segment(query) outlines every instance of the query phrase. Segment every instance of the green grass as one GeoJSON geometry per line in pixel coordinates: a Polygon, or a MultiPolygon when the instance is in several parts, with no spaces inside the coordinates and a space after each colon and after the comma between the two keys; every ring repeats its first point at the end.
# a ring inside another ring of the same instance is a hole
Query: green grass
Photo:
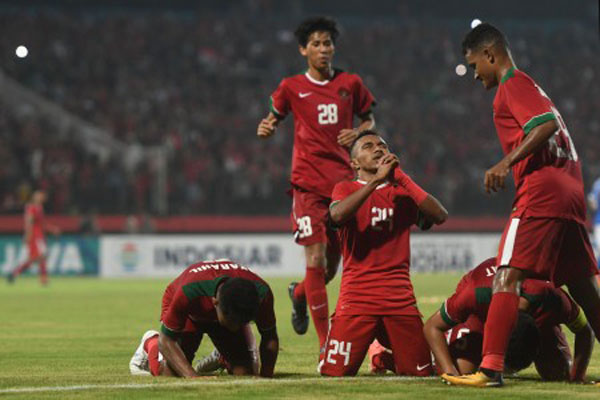
{"type": "MultiPolygon", "coordinates": [[[[129,375],[128,362],[144,330],[157,328],[161,296],[168,281],[152,280],[106,280],[75,278],[52,279],[48,288],[40,287],[37,280],[25,277],[12,286],[0,282],[0,315],[4,323],[0,335],[0,397],[29,399],[102,398],[207,398],[242,399],[256,398],[325,399],[344,398],[409,399],[484,398],[536,399],[575,398],[600,398],[600,387],[539,382],[533,368],[522,372],[519,379],[508,379],[506,388],[482,390],[443,386],[438,379],[418,380],[403,380],[387,375],[385,379],[369,376],[364,365],[358,378],[334,379],[320,378],[316,372],[317,354],[317,339],[312,326],[307,335],[299,337],[293,333],[290,322],[290,303],[287,297],[288,278],[268,279],[275,294],[281,349],[276,369],[277,379],[235,378],[224,375],[206,380],[185,381],[172,378],[133,377],[129,375]],[[7,393],[5,389],[92,385],[78,390],[7,393]]],[[[451,293],[460,275],[415,275],[413,279],[422,312],[426,317],[438,308],[442,300],[451,293]]],[[[588,373],[590,379],[600,379],[600,351],[596,349],[588,373]]],[[[339,283],[339,277],[329,285],[330,300],[334,305],[339,283]]],[[[206,337],[197,355],[208,354],[213,347],[206,337]]]]}

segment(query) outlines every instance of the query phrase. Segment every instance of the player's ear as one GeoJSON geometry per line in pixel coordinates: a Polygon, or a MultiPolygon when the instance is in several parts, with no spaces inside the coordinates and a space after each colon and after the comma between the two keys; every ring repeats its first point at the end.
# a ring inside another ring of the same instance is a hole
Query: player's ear
{"type": "Polygon", "coordinates": [[[355,158],[351,158],[350,163],[351,167],[353,170],[358,171],[360,170],[360,166],[358,162],[355,158]]]}
{"type": "Polygon", "coordinates": [[[495,57],[494,52],[491,46],[490,46],[483,49],[483,54],[484,56],[490,64],[494,64],[495,62],[495,57]]]}
{"type": "Polygon", "coordinates": [[[216,297],[212,297],[211,299],[214,306],[217,307],[219,304],[218,298],[215,296],[216,297]]]}
{"type": "Polygon", "coordinates": [[[308,48],[301,46],[303,45],[299,45],[299,51],[302,56],[307,57],[308,54],[307,49],[308,48]]]}

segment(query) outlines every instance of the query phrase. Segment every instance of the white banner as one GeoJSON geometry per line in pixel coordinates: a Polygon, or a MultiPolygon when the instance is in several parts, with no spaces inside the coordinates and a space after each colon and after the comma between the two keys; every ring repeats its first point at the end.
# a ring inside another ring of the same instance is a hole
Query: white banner
{"type": "MultiPolygon", "coordinates": [[[[261,276],[303,276],[305,267],[303,247],[296,245],[289,234],[239,234],[213,235],[103,235],[100,242],[100,276],[105,277],[158,277],[173,278],[188,266],[200,261],[226,258],[248,266],[261,276]]],[[[411,235],[411,271],[419,272],[465,271],[477,265],[488,257],[496,257],[500,234],[424,233],[417,233],[411,235]]]]}
{"type": "Polygon", "coordinates": [[[205,260],[230,259],[250,267],[255,272],[262,276],[277,276],[296,275],[300,276],[304,274],[304,261],[303,248],[295,244],[291,236],[286,234],[247,234],[213,235],[103,235],[100,244],[100,276],[105,277],[175,277],[189,265],[205,260]]]}

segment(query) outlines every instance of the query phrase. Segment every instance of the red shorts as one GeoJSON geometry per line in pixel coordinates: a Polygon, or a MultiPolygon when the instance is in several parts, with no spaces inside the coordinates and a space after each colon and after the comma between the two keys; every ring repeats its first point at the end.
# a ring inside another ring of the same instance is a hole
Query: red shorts
{"type": "Polygon", "coordinates": [[[47,247],[44,238],[33,238],[27,243],[29,255],[30,258],[37,258],[46,254],[47,247]]]}
{"type": "Polygon", "coordinates": [[[540,348],[539,353],[534,361],[536,369],[543,380],[564,380],[568,379],[570,371],[570,366],[572,358],[568,343],[564,334],[560,326],[555,326],[548,329],[544,329],[540,331],[540,348]]]}
{"type": "Polygon", "coordinates": [[[331,202],[330,198],[324,197],[315,193],[306,191],[295,186],[292,190],[293,201],[291,217],[295,241],[302,246],[306,246],[318,243],[325,243],[339,249],[339,244],[336,233],[329,225],[329,206],[331,202]]]}
{"type": "Polygon", "coordinates": [[[592,248],[586,228],[581,223],[571,220],[552,218],[512,218],[505,228],[500,244],[497,259],[497,266],[509,266],[521,269],[529,273],[532,278],[539,278],[552,281],[557,288],[570,282],[588,278],[598,273],[592,248]]]}
{"type": "MultiPolygon", "coordinates": [[[[207,334],[219,352],[224,358],[228,371],[237,366],[244,366],[248,371],[252,371],[256,352],[254,336],[248,326],[244,327],[236,332],[232,332],[222,326],[216,321],[196,323],[188,318],[183,331],[177,341],[188,360],[191,364],[201,343],[204,334],[207,334]]],[[[162,298],[161,315],[161,322],[168,309],[172,298],[171,286],[168,286],[162,298]]]]}
{"type": "Polygon", "coordinates": [[[400,375],[429,376],[433,373],[430,350],[423,333],[423,324],[420,316],[365,316],[361,315],[351,316],[338,316],[334,314],[332,318],[324,355],[319,367],[320,373],[327,376],[352,376],[356,375],[364,359],[370,345],[375,338],[385,347],[391,349],[394,359],[396,373],[400,375]]]}

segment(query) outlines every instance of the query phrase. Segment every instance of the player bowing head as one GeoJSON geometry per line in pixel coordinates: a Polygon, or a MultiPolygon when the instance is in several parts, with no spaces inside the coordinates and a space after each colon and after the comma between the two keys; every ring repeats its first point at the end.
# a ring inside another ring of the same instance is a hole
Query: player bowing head
{"type": "Polygon", "coordinates": [[[251,281],[240,278],[230,278],[218,287],[216,295],[213,299],[218,320],[221,325],[233,332],[237,331],[244,325],[256,319],[260,303],[258,292],[255,285],[251,281]]]}
{"type": "Polygon", "coordinates": [[[507,41],[504,35],[495,27],[487,23],[482,23],[467,34],[462,44],[463,53],[469,66],[474,70],[474,79],[480,80],[486,89],[490,89],[498,85],[504,72],[501,67],[507,59],[512,60],[507,41]]]}
{"type": "Polygon", "coordinates": [[[324,71],[328,71],[333,67],[331,66],[335,50],[335,42],[339,34],[335,20],[325,17],[316,17],[305,20],[301,23],[295,31],[295,35],[298,41],[300,54],[306,58],[309,66],[317,70],[324,71]]]}

